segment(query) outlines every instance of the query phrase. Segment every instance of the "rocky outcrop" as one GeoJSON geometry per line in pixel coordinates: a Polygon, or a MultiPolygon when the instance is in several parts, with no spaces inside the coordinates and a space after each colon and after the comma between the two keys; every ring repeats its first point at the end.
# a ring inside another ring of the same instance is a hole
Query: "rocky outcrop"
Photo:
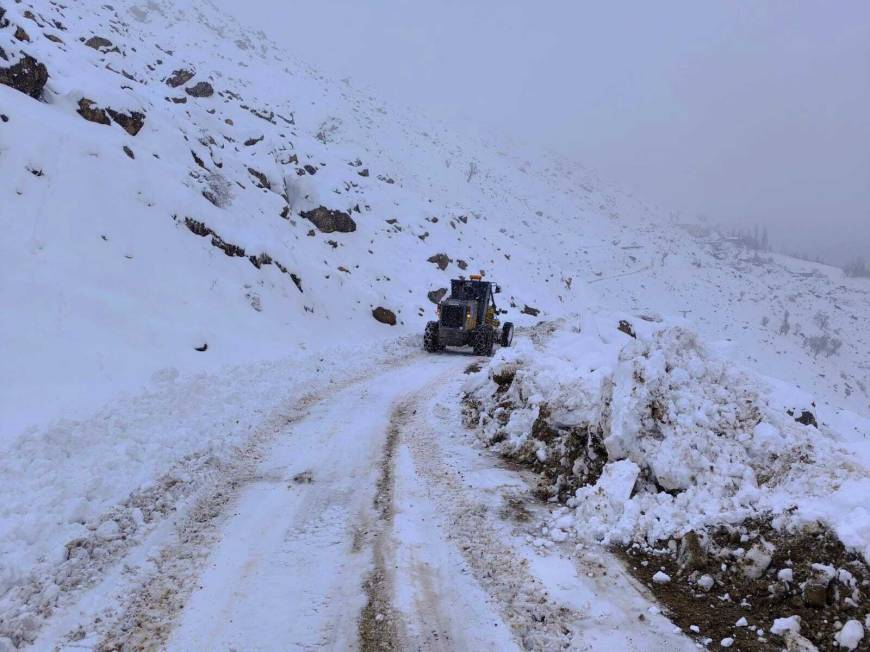
{"type": "Polygon", "coordinates": [[[97,36],[93,36],[84,42],[85,45],[99,51],[104,53],[110,51],[118,51],[111,41],[103,37],[97,36]]]}
{"type": "Polygon", "coordinates": [[[323,233],[331,233],[336,232],[345,233],[354,232],[356,229],[356,223],[348,213],[336,210],[331,210],[322,206],[315,209],[301,213],[301,217],[310,221],[323,233]]]}
{"type": "Polygon", "coordinates": [[[631,337],[636,339],[636,334],[630,322],[624,320],[620,320],[617,327],[619,331],[620,331],[631,337]]]}
{"type": "Polygon", "coordinates": [[[176,88],[185,84],[195,76],[195,72],[183,69],[179,69],[174,71],[172,75],[166,80],[166,84],[173,88],[176,88]]]}
{"type": "Polygon", "coordinates": [[[36,99],[40,98],[49,76],[46,66],[28,55],[24,55],[19,62],[8,68],[0,68],[0,84],[11,87],[36,99]]]}
{"type": "Polygon", "coordinates": [[[247,169],[250,175],[256,179],[258,187],[269,190],[271,189],[271,185],[267,176],[263,173],[249,166],[247,169]]]}
{"type": "MultiPolygon", "coordinates": [[[[289,276],[301,294],[303,291],[301,280],[296,274],[289,271],[287,267],[265,252],[255,255],[248,255],[241,246],[228,242],[222,238],[212,229],[204,223],[189,217],[184,217],[184,224],[188,230],[198,236],[203,237],[211,236],[211,245],[223,251],[228,257],[246,257],[251,264],[258,269],[274,264],[281,272],[289,276]]],[[[177,216],[172,217],[177,220],[177,216]]]]}
{"type": "Polygon", "coordinates": [[[81,116],[88,121],[104,125],[110,125],[111,121],[105,110],[99,107],[91,100],[83,97],[79,102],[79,108],[76,112],[81,116]]]}
{"type": "Polygon", "coordinates": [[[810,411],[806,410],[803,410],[800,416],[796,417],[795,421],[804,425],[811,426],[818,428],[818,424],[814,414],[810,411]]]}
{"type": "Polygon", "coordinates": [[[113,120],[123,128],[132,136],[136,136],[144,125],[145,119],[145,114],[139,112],[133,111],[128,114],[116,111],[110,108],[105,110],[113,120]]]}
{"type": "Polygon", "coordinates": [[[372,310],[372,317],[378,322],[392,326],[396,326],[396,316],[394,312],[384,307],[378,307],[372,310]]]}
{"type": "Polygon", "coordinates": [[[145,114],[134,111],[127,113],[120,112],[110,108],[103,109],[97,105],[94,101],[87,98],[82,98],[79,102],[78,114],[88,121],[104,125],[110,125],[113,120],[132,136],[136,136],[144,125],[145,119],[145,114]]]}
{"type": "Polygon", "coordinates": [[[539,315],[540,311],[539,309],[525,305],[521,311],[523,313],[534,317],[539,315]]]}
{"type": "Polygon", "coordinates": [[[427,259],[427,262],[434,263],[441,271],[445,270],[451,261],[451,260],[447,255],[443,253],[439,253],[431,256],[427,259]]]}
{"type": "Polygon", "coordinates": [[[214,88],[209,82],[201,81],[191,87],[187,87],[185,90],[188,95],[199,98],[206,98],[214,95],[214,88]]]}

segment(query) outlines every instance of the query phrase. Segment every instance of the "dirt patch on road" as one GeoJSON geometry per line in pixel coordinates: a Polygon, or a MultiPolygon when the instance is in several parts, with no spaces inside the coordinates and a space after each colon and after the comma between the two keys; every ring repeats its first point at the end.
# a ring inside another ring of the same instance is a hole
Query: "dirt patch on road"
{"type": "Polygon", "coordinates": [[[373,546],[373,557],[374,567],[363,583],[363,589],[368,599],[361,613],[358,628],[360,651],[367,652],[400,649],[398,629],[398,616],[392,605],[392,579],[387,570],[385,559],[385,550],[394,515],[393,501],[395,485],[394,460],[400,436],[400,429],[407,420],[407,414],[410,409],[406,403],[401,403],[393,410],[382,457],[379,464],[380,471],[373,503],[378,522],[374,525],[373,546]]]}
{"type": "MultiPolygon", "coordinates": [[[[710,639],[717,644],[724,639],[733,639],[732,649],[746,651],[767,650],[784,647],[788,641],[770,632],[775,619],[798,616],[800,620],[800,636],[820,650],[838,650],[834,642],[835,633],[850,619],[864,623],[870,612],[870,569],[861,556],[846,549],[833,532],[819,524],[794,533],[774,529],[769,520],[743,522],[740,526],[720,526],[709,532],[651,547],[636,544],[617,551],[633,575],[645,584],[667,609],[669,617],[686,632],[702,640],[710,639]]],[[[870,651],[870,640],[866,636],[857,649],[870,651]]],[[[787,649],[800,649],[795,636],[787,649]]]]}

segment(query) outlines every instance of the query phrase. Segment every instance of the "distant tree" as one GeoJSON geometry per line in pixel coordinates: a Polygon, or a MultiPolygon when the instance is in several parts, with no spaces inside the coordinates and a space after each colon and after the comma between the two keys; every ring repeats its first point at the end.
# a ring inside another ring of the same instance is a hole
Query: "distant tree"
{"type": "Polygon", "coordinates": [[[731,236],[741,245],[751,250],[764,252],[772,250],[771,249],[767,228],[757,225],[750,229],[737,228],[731,232],[731,236]]]}
{"type": "Polygon", "coordinates": [[[870,278],[870,270],[864,260],[859,258],[855,258],[843,267],[844,272],[847,276],[855,278],[861,277],[862,278],[870,278]]]}
{"type": "Polygon", "coordinates": [[[786,310],[783,317],[779,330],[780,335],[788,335],[791,330],[791,325],[789,320],[790,314],[788,310],[786,310]]]}
{"type": "Polygon", "coordinates": [[[475,175],[476,175],[478,171],[478,167],[475,161],[470,161],[467,174],[467,182],[470,182],[475,175]]]}

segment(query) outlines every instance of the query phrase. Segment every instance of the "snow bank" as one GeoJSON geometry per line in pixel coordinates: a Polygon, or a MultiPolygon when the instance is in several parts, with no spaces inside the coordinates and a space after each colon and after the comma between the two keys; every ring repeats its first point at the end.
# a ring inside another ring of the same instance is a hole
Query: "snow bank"
{"type": "Polygon", "coordinates": [[[466,390],[481,436],[503,453],[526,461],[545,473],[567,506],[555,514],[554,529],[600,542],[658,541],[715,523],[735,523],[756,515],[775,514],[778,527],[822,519],[831,525],[846,544],[870,556],[870,514],[865,503],[870,472],[826,431],[804,425],[767,394],[766,384],[705,347],[697,334],[680,325],[631,319],[631,328],[616,328],[625,316],[598,312],[582,319],[576,328],[563,321],[552,334],[517,341],[516,348],[500,350],[489,365],[467,383],[466,390]]]}

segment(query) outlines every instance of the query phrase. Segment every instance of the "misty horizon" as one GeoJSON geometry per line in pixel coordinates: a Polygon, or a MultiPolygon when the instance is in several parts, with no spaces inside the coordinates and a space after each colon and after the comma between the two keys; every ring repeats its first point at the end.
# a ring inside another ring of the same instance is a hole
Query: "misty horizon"
{"type": "Polygon", "coordinates": [[[516,1],[466,3],[450,2],[421,6],[401,0],[382,0],[363,4],[334,0],[302,5],[256,0],[242,8],[226,0],[215,2],[323,72],[370,88],[386,99],[420,107],[439,118],[505,134],[512,139],[547,148],[596,171],[641,197],[693,219],[703,217],[726,228],[768,227],[774,249],[840,265],[857,258],[870,259],[870,31],[870,5],[858,2],[753,4],[670,2],[663,4],[618,3],[602,6],[561,2],[542,7],[516,1]]]}

